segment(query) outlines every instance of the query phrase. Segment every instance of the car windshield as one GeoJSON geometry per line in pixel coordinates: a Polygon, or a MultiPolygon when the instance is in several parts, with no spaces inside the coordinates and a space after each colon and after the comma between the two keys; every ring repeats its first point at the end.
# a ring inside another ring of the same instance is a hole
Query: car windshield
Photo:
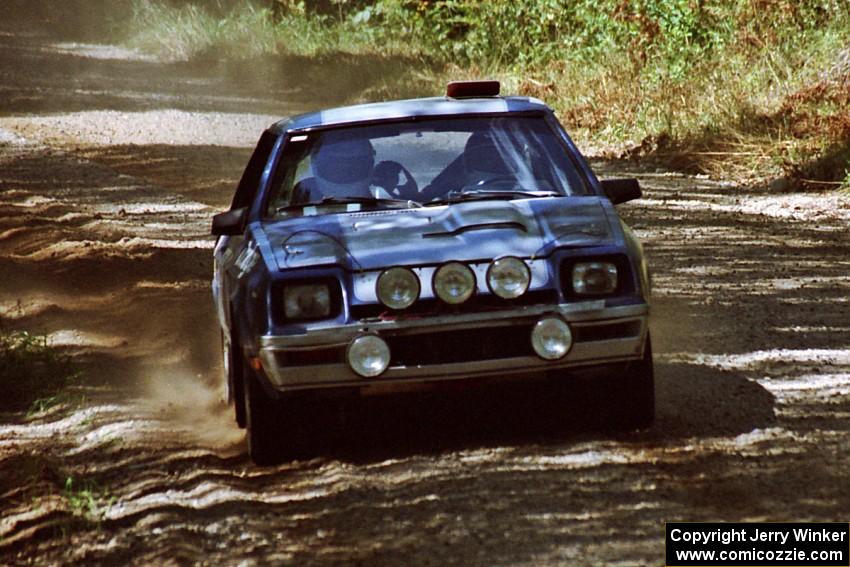
{"type": "Polygon", "coordinates": [[[379,208],[430,206],[475,199],[505,199],[588,194],[587,189],[560,139],[542,116],[505,116],[497,117],[446,118],[387,123],[333,129],[290,135],[273,177],[269,216],[282,216],[358,210],[364,207],[379,208]]]}

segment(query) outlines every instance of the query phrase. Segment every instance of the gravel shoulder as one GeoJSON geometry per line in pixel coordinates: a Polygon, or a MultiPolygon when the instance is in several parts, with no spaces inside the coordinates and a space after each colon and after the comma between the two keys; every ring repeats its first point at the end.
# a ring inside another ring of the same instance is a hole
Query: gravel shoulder
{"type": "Polygon", "coordinates": [[[770,194],[718,181],[644,170],[632,163],[598,162],[603,175],[637,175],[645,188],[646,198],[623,206],[624,216],[644,241],[654,271],[653,338],[657,356],[658,420],[651,430],[625,435],[583,425],[557,434],[534,424],[557,412],[534,396],[503,414],[500,400],[371,405],[323,456],[269,468],[254,467],[245,454],[244,438],[220,403],[218,338],[209,291],[212,239],[207,235],[210,215],[226,206],[256,137],[275,117],[304,109],[247,92],[200,71],[187,74],[101,46],[53,42],[43,34],[6,29],[0,36],[0,69],[9,77],[0,109],[0,328],[36,331],[73,356],[85,375],[76,400],[29,420],[14,414],[0,415],[0,563],[19,564],[318,564],[625,565],[662,563],[664,521],[846,521],[850,491],[850,200],[834,194],[770,194]]]}

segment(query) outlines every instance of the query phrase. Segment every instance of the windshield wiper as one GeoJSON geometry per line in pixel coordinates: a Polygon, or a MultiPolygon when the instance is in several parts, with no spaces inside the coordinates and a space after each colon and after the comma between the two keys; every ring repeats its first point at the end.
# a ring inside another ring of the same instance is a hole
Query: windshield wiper
{"type": "Polygon", "coordinates": [[[424,204],[427,205],[438,205],[455,203],[463,201],[478,200],[491,200],[498,199],[511,200],[521,198],[533,198],[554,197],[563,196],[555,191],[504,190],[471,190],[466,191],[451,193],[446,196],[433,199],[424,204]]]}
{"type": "Polygon", "coordinates": [[[387,205],[391,204],[404,205],[408,207],[422,207],[423,205],[415,201],[409,200],[388,198],[366,197],[337,197],[329,196],[318,200],[292,204],[277,208],[277,212],[284,212],[311,206],[335,205],[340,204],[362,204],[372,206],[387,205]]]}

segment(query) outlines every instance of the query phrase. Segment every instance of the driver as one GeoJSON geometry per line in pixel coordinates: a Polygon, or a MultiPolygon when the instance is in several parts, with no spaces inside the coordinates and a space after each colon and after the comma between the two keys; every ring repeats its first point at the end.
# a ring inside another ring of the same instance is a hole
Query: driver
{"type": "Polygon", "coordinates": [[[324,139],[314,154],[311,165],[321,197],[373,197],[369,189],[373,171],[375,150],[368,139],[344,139],[338,140],[324,139]]]}
{"type": "Polygon", "coordinates": [[[462,156],[466,186],[479,184],[495,178],[510,175],[514,173],[502,157],[495,142],[490,134],[482,132],[474,132],[467,141],[462,156]]]}

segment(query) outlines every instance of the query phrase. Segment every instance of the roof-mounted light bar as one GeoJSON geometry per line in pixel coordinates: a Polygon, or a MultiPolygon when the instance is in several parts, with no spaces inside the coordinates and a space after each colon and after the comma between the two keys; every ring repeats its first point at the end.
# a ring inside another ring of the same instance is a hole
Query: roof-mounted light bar
{"type": "Polygon", "coordinates": [[[446,96],[452,98],[494,97],[500,95],[500,82],[496,80],[480,80],[476,81],[455,81],[448,83],[447,87],[446,96]]]}

